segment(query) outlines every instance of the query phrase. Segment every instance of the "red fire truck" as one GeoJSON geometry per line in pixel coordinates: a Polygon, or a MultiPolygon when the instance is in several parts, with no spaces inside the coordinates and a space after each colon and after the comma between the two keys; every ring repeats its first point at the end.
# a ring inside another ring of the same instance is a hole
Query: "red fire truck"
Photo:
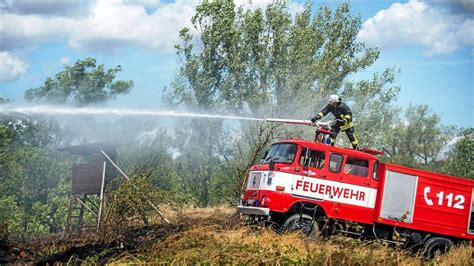
{"type": "MultiPolygon", "coordinates": [[[[341,233],[367,239],[374,238],[401,244],[405,247],[416,251],[420,250],[425,258],[430,258],[439,253],[443,253],[456,244],[474,240],[474,181],[447,175],[391,164],[381,163],[376,156],[382,153],[372,150],[355,150],[327,145],[330,123],[317,122],[315,142],[295,139],[282,141],[273,144],[261,163],[250,168],[241,202],[237,208],[240,213],[247,215],[250,221],[265,221],[277,226],[282,232],[300,230],[309,235],[328,235],[341,233]]],[[[311,121],[295,120],[267,119],[267,121],[311,125],[311,121]]]]}

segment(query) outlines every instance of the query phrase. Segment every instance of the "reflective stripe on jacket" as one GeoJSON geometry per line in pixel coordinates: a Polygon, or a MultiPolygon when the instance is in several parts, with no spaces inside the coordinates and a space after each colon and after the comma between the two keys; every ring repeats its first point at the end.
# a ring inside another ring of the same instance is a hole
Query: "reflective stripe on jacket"
{"type": "Polygon", "coordinates": [[[322,117],[326,115],[330,112],[333,114],[336,119],[340,119],[344,120],[344,124],[340,126],[340,130],[344,131],[352,127],[353,127],[352,120],[352,113],[350,109],[346,104],[342,102],[338,102],[336,107],[332,107],[332,106],[328,104],[327,106],[323,108],[319,114],[322,117]]]}

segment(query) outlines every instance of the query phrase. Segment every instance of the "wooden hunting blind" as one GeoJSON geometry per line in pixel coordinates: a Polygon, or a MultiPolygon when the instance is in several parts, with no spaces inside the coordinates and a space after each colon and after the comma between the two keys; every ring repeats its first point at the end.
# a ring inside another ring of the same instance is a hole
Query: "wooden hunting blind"
{"type": "Polygon", "coordinates": [[[89,229],[98,229],[100,225],[102,213],[105,204],[104,191],[105,186],[117,176],[117,172],[114,166],[108,160],[102,152],[108,155],[112,161],[116,161],[117,155],[116,149],[112,146],[107,144],[91,144],[89,145],[81,145],[68,147],[59,149],[60,151],[81,156],[83,162],[79,163],[73,165],[71,171],[72,188],[70,201],[66,223],[66,232],[79,231],[83,231],[89,229]],[[97,219],[92,223],[86,224],[84,216],[87,211],[97,219]]]}
{"type": "MultiPolygon", "coordinates": [[[[72,194],[99,194],[101,187],[103,171],[103,164],[106,159],[102,154],[93,154],[90,162],[88,163],[75,164],[72,168],[72,194]]],[[[106,184],[113,180],[116,176],[116,170],[111,164],[107,164],[105,174],[105,182],[106,184]]],[[[113,161],[116,156],[109,155],[113,161]]],[[[105,151],[108,154],[112,154],[112,153],[105,151]]]]}

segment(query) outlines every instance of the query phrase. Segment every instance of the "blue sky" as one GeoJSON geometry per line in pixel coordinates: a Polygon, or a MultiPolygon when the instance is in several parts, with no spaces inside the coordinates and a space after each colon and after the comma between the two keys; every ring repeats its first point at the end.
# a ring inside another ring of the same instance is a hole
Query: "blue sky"
{"type": "MultiPolygon", "coordinates": [[[[20,1],[0,0],[0,97],[10,98],[19,104],[24,102],[23,96],[26,89],[40,86],[46,78],[60,71],[65,64],[71,64],[90,55],[108,67],[122,65],[123,69],[118,78],[134,80],[135,86],[131,94],[119,98],[112,104],[131,106],[138,108],[160,108],[161,90],[172,82],[178,62],[172,46],[178,41],[177,32],[182,28],[190,25],[190,19],[199,0],[160,1],[156,0],[117,0],[63,1],[44,0],[40,1],[26,0],[20,1]]],[[[396,76],[396,84],[402,88],[396,105],[405,108],[410,104],[428,104],[432,111],[440,115],[443,124],[474,128],[474,67],[473,63],[474,47],[474,1],[470,0],[417,0],[401,1],[353,0],[349,2],[355,15],[360,15],[364,24],[358,38],[369,46],[378,46],[382,52],[379,60],[370,68],[353,76],[354,80],[372,77],[373,73],[394,66],[402,71],[396,76]]],[[[331,1],[314,1],[315,5],[326,4],[335,7],[346,1],[331,1]]],[[[302,0],[290,3],[290,9],[296,12],[301,9],[302,0]]],[[[271,0],[253,1],[254,5],[262,7],[268,4],[271,0]]],[[[235,0],[236,4],[247,4],[247,0],[235,0]]]]}

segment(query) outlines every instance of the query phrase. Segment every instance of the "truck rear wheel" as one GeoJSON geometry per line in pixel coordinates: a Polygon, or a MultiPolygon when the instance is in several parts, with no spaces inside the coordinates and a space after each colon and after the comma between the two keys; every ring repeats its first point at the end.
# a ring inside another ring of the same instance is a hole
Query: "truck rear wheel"
{"type": "Polygon", "coordinates": [[[441,237],[432,237],[428,239],[424,245],[423,252],[423,257],[428,260],[434,258],[435,256],[443,254],[450,250],[453,247],[454,243],[449,239],[441,237]]]}
{"type": "Polygon", "coordinates": [[[302,215],[298,214],[294,214],[287,219],[282,226],[282,232],[284,233],[300,231],[302,232],[309,237],[314,238],[318,237],[320,234],[319,226],[316,220],[313,220],[309,215],[303,214],[302,215]]]}

